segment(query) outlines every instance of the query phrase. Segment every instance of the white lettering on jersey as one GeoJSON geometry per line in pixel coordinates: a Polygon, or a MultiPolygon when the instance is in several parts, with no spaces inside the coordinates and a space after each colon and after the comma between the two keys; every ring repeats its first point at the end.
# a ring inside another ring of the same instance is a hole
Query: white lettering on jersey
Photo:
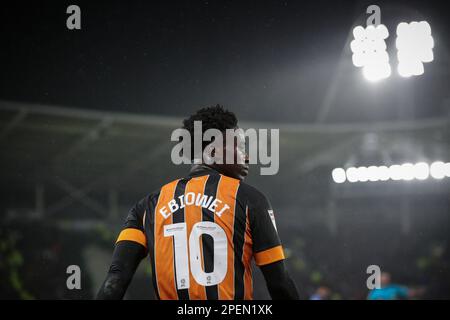
{"type": "Polygon", "coordinates": [[[214,213],[220,217],[231,207],[227,204],[225,204],[219,199],[215,198],[212,196],[208,196],[201,193],[188,192],[186,195],[179,196],[177,199],[172,199],[164,206],[159,210],[160,214],[166,219],[172,214],[176,212],[177,210],[182,209],[187,206],[193,205],[199,207],[205,208],[214,213]]]}

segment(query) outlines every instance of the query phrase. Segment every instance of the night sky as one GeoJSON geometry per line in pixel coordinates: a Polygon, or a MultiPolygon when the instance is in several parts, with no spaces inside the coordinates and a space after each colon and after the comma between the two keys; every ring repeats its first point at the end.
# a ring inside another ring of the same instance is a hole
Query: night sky
{"type": "Polygon", "coordinates": [[[34,1],[3,4],[0,10],[0,99],[81,108],[118,111],[134,113],[185,116],[199,107],[219,103],[234,111],[244,120],[301,123],[314,123],[341,58],[345,60],[343,71],[338,78],[339,86],[325,122],[339,122],[417,119],[449,115],[450,91],[449,24],[445,1],[174,1],[76,1],[34,1]],[[358,69],[351,65],[351,53],[346,43],[349,33],[356,24],[365,25],[367,5],[380,4],[383,22],[389,28],[388,48],[394,73],[391,78],[376,84],[366,82],[358,69]],[[431,25],[435,42],[435,61],[425,65],[425,75],[412,79],[403,79],[396,75],[395,27],[400,21],[427,20],[431,25]],[[71,31],[66,28],[66,7],[74,3],[81,7],[82,30],[71,31]]]}

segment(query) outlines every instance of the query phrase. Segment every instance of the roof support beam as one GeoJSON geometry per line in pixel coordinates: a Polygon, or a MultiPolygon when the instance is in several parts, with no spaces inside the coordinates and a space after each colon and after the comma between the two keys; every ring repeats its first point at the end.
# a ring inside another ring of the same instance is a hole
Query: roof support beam
{"type": "MultiPolygon", "coordinates": [[[[69,198],[78,200],[78,201],[103,216],[107,211],[102,204],[90,197],[88,195],[85,191],[74,186],[65,180],[59,177],[57,177],[53,180],[57,186],[58,186],[67,193],[69,198]]],[[[67,201],[64,199],[52,205],[47,208],[47,213],[50,215],[56,212],[65,208],[73,202],[71,201],[67,201]]]]}
{"type": "Polygon", "coordinates": [[[0,140],[2,140],[8,136],[20,123],[24,120],[28,113],[27,111],[23,109],[19,109],[15,116],[13,118],[3,129],[0,133],[0,140]]]}
{"type": "Polygon", "coordinates": [[[82,149],[87,145],[99,139],[101,135],[107,128],[111,126],[113,122],[112,118],[105,117],[96,125],[89,131],[84,135],[77,141],[70,146],[66,151],[61,154],[57,155],[53,161],[56,162],[62,161],[71,157],[78,151],[82,149]]]}

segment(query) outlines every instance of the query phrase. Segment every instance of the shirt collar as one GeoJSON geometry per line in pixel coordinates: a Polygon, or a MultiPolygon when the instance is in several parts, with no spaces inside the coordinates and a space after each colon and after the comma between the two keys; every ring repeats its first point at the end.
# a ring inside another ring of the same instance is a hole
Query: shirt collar
{"type": "Polygon", "coordinates": [[[217,170],[211,167],[204,164],[196,164],[192,166],[189,175],[189,177],[193,177],[198,176],[213,174],[221,174],[217,170]]]}

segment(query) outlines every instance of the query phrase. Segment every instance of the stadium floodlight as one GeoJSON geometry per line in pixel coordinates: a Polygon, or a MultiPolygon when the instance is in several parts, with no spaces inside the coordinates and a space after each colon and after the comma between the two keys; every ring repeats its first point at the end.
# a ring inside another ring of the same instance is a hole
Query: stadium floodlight
{"type": "Polygon", "coordinates": [[[357,177],[358,181],[363,182],[365,182],[369,180],[368,175],[368,169],[366,167],[362,166],[357,168],[357,177]]]}
{"type": "Polygon", "coordinates": [[[373,182],[377,181],[381,179],[380,171],[378,167],[376,166],[369,166],[367,170],[368,178],[368,180],[373,182]]]}
{"type": "Polygon", "coordinates": [[[401,173],[402,180],[408,181],[413,180],[415,176],[414,171],[415,168],[413,164],[411,163],[406,163],[401,165],[401,169],[402,175],[401,173]]]}
{"type": "Polygon", "coordinates": [[[445,163],[444,168],[445,174],[446,172],[446,177],[450,177],[450,163],[445,163]]]}
{"type": "Polygon", "coordinates": [[[446,175],[445,168],[446,170],[446,163],[445,165],[442,161],[439,161],[432,163],[430,167],[430,175],[435,179],[443,179],[446,175]]]}
{"type": "Polygon", "coordinates": [[[389,35],[388,29],[382,24],[376,25],[378,26],[369,25],[365,28],[358,26],[353,29],[354,40],[349,44],[353,53],[352,58],[353,64],[357,67],[362,67],[364,77],[370,81],[378,81],[387,78],[391,75],[391,67],[389,63],[389,56],[386,50],[386,45],[385,40],[389,35]]]}
{"type": "Polygon", "coordinates": [[[379,180],[382,181],[386,181],[390,179],[390,172],[388,167],[386,166],[381,166],[379,167],[378,168],[379,180]]]}
{"type": "Polygon", "coordinates": [[[421,162],[414,165],[414,178],[420,180],[424,180],[428,178],[429,176],[429,166],[427,163],[421,162]]]}
{"type": "Polygon", "coordinates": [[[358,167],[350,167],[346,169],[338,168],[333,169],[332,174],[333,181],[336,183],[343,183],[347,181],[351,183],[360,182],[367,182],[386,181],[390,180],[397,181],[425,180],[431,177],[439,180],[445,177],[450,177],[450,162],[446,163],[437,160],[430,165],[424,162],[414,163],[394,164],[388,167],[383,165],[381,166],[372,166],[366,167],[362,166],[358,167]]]}
{"type": "Polygon", "coordinates": [[[346,170],[346,176],[348,181],[352,183],[358,181],[358,172],[357,168],[351,167],[346,170]]]}
{"type": "Polygon", "coordinates": [[[396,32],[397,32],[396,46],[398,51],[397,56],[399,62],[398,67],[398,73],[403,77],[417,76],[424,73],[424,68],[423,63],[433,61],[433,53],[434,41],[431,32],[431,28],[428,22],[424,21],[418,22],[414,21],[410,23],[403,22],[398,24],[396,32]]]}
{"type": "Polygon", "coordinates": [[[391,180],[397,181],[402,179],[403,171],[400,165],[391,165],[389,168],[389,175],[391,180]]]}
{"type": "Polygon", "coordinates": [[[332,177],[335,183],[342,183],[346,181],[346,174],[344,169],[340,168],[335,168],[332,172],[332,177]]]}

